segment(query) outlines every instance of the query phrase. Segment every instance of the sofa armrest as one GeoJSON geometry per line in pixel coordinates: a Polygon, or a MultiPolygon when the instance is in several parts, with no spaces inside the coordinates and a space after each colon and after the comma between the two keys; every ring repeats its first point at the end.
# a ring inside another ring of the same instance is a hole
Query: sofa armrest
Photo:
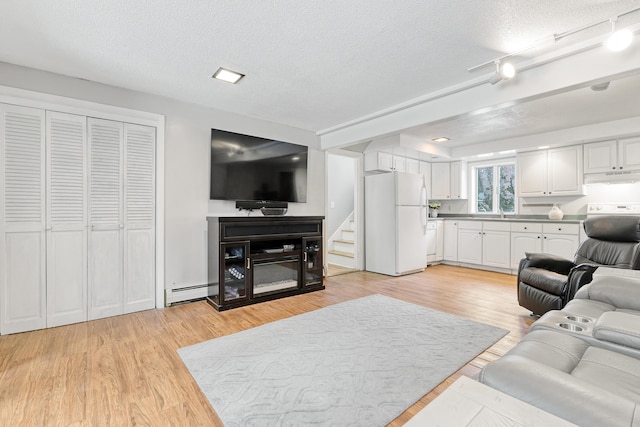
{"type": "Polygon", "coordinates": [[[568,288],[564,298],[565,298],[564,302],[565,304],[572,299],[573,299],[577,291],[585,285],[592,281],[594,272],[598,269],[598,265],[589,264],[583,263],[572,268],[568,276],[568,288]]]}
{"type": "Polygon", "coordinates": [[[484,367],[480,375],[480,382],[581,426],[588,427],[598,427],[606,425],[621,425],[638,426],[638,411],[635,403],[563,372],[522,356],[508,355],[484,367]]]}
{"type": "Polygon", "coordinates": [[[640,315],[613,311],[613,312],[604,312],[597,322],[593,329],[593,335],[596,339],[610,342],[631,348],[640,349],[640,315]]]}
{"type": "Polygon", "coordinates": [[[569,275],[571,269],[577,265],[571,261],[562,257],[551,254],[541,253],[526,253],[524,258],[520,261],[519,270],[529,267],[542,268],[563,275],[569,275]]]}
{"type": "Polygon", "coordinates": [[[640,278],[623,277],[615,276],[596,276],[593,281],[577,291],[575,295],[575,299],[588,299],[598,301],[612,305],[619,309],[635,310],[640,311],[640,278]]]}

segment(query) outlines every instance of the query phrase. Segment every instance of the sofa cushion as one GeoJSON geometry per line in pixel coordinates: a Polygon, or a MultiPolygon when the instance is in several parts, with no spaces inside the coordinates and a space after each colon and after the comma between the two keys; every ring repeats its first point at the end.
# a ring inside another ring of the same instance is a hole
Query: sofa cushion
{"type": "Polygon", "coordinates": [[[562,295],[563,290],[567,283],[567,276],[565,275],[559,274],[552,271],[541,268],[533,267],[522,268],[519,276],[521,281],[531,286],[544,291],[553,295],[562,295]]]}
{"type": "Polygon", "coordinates": [[[604,349],[595,347],[591,347],[586,350],[577,366],[571,373],[572,376],[577,378],[632,401],[640,403],[640,360],[618,353],[604,349]]]}

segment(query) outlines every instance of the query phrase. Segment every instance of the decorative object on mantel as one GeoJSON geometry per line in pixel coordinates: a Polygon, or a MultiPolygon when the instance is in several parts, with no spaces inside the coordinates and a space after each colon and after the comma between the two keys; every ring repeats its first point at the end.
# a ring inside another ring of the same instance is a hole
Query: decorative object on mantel
{"type": "Polygon", "coordinates": [[[438,210],[441,206],[441,202],[437,201],[430,201],[428,205],[430,209],[430,211],[429,216],[432,218],[437,218],[438,214],[438,210]]]}
{"type": "Polygon", "coordinates": [[[555,203],[548,214],[548,218],[551,220],[562,220],[564,215],[563,211],[562,211],[555,203]]]}

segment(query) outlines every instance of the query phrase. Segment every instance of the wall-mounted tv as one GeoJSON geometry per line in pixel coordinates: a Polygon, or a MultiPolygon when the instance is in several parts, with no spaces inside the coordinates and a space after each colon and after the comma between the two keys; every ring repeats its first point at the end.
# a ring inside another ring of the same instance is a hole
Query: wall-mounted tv
{"type": "Polygon", "coordinates": [[[308,147],[290,143],[214,129],[211,131],[210,200],[246,200],[292,202],[307,202],[307,175],[308,147]]]}

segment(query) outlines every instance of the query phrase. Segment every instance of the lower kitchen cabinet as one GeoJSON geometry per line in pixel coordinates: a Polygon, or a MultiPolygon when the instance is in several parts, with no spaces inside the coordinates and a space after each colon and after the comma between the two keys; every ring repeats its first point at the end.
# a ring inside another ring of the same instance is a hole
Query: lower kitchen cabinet
{"type": "Polygon", "coordinates": [[[509,223],[503,222],[463,221],[459,221],[458,228],[458,262],[472,264],[489,266],[508,269],[510,266],[510,251],[509,253],[510,242],[509,223]]]}
{"type": "Polygon", "coordinates": [[[458,221],[454,220],[445,220],[443,226],[443,257],[444,261],[454,262],[458,262],[458,221]]]}
{"type": "Polygon", "coordinates": [[[524,258],[526,253],[547,253],[559,256],[568,259],[573,259],[576,251],[579,245],[579,238],[580,224],[545,223],[531,223],[519,222],[511,224],[511,269],[517,269],[521,259],[524,258]]]}

